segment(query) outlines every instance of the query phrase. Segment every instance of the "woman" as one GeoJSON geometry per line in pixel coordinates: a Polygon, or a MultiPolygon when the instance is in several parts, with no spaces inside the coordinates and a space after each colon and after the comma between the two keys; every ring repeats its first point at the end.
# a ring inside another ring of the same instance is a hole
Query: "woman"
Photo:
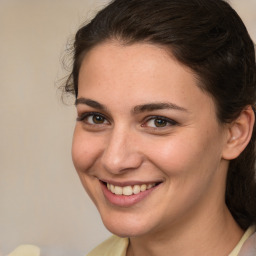
{"type": "MultiPolygon", "coordinates": [[[[227,3],[221,0],[115,0],[97,14],[95,18],[77,32],[74,45],[74,61],[73,68],[65,87],[66,92],[75,94],[78,117],[74,135],[72,153],[74,164],[84,187],[98,209],[105,226],[115,235],[92,251],[89,255],[124,255],[128,256],[161,255],[203,255],[236,256],[246,241],[253,241],[251,235],[255,232],[256,208],[255,156],[255,116],[254,112],[256,76],[254,46],[241,19],[227,3]]],[[[251,254],[255,242],[248,248],[251,254]]]]}

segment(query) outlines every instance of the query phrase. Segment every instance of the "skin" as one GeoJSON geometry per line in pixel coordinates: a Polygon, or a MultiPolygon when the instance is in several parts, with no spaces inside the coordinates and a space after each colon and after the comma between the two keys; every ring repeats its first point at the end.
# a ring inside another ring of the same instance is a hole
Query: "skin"
{"type": "Polygon", "coordinates": [[[217,119],[213,100],[197,86],[198,81],[192,71],[178,62],[164,49],[153,45],[140,43],[126,46],[114,41],[95,46],[85,57],[80,68],[77,108],[78,118],[74,133],[72,153],[74,165],[85,189],[100,212],[104,225],[113,233],[130,239],[127,255],[141,256],[148,255],[178,255],[182,256],[201,255],[228,255],[240,239],[243,233],[232,217],[225,204],[225,182],[229,162],[226,156],[230,155],[230,127],[220,124],[217,119]],[[122,183],[138,183],[161,182],[148,196],[141,201],[129,207],[122,207],[111,204],[104,196],[100,180],[122,183]],[[169,103],[162,109],[142,108],[137,106],[154,103],[169,103]],[[162,126],[156,126],[156,115],[162,126]]]}

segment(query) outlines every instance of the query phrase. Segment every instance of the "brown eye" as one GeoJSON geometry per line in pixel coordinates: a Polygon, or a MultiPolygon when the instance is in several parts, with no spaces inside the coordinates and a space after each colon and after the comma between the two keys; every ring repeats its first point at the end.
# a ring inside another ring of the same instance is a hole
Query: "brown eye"
{"type": "Polygon", "coordinates": [[[159,117],[155,116],[157,117],[153,117],[147,120],[148,121],[144,124],[143,125],[144,127],[157,128],[162,128],[170,126],[174,126],[177,125],[177,122],[171,119],[164,117],[159,117]]]}
{"type": "Polygon", "coordinates": [[[167,121],[160,119],[155,119],[154,121],[154,125],[157,127],[165,127],[167,125],[167,121]]]}
{"type": "MultiPolygon", "coordinates": [[[[92,123],[97,124],[102,124],[107,120],[105,118],[99,115],[93,115],[91,118],[92,119],[92,123]]],[[[89,121],[90,117],[88,117],[88,121],[89,121]]]]}
{"type": "Polygon", "coordinates": [[[84,124],[95,125],[102,125],[109,124],[109,122],[103,115],[96,113],[85,113],[77,117],[77,121],[80,121],[86,123],[84,124]]]}

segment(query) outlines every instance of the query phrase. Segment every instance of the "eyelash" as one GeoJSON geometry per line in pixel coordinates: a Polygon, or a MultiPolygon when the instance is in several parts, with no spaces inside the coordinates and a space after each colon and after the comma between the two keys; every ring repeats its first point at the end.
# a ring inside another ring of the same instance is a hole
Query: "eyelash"
{"type": "MultiPolygon", "coordinates": [[[[147,127],[153,129],[162,129],[169,126],[175,126],[179,124],[174,120],[161,116],[150,116],[145,120],[141,126],[143,127],[147,127]],[[164,125],[159,127],[155,126],[155,127],[145,125],[149,122],[154,120],[157,121],[163,121],[164,123],[164,125]]],[[[87,112],[89,113],[85,113],[80,116],[78,116],[76,120],[82,122],[83,122],[86,124],[94,126],[105,125],[105,121],[107,121],[109,125],[109,123],[110,123],[106,117],[100,113],[94,112],[87,112]],[[89,123],[89,122],[85,120],[90,117],[98,117],[102,118],[103,121],[104,119],[103,123],[89,123]]]]}
{"type": "Polygon", "coordinates": [[[91,117],[93,118],[94,117],[99,117],[103,119],[105,121],[103,122],[108,121],[109,124],[109,122],[105,116],[99,113],[95,112],[88,112],[83,114],[79,116],[78,116],[76,120],[81,122],[85,122],[86,124],[93,125],[101,125],[99,124],[92,124],[85,120],[88,118],[91,117]]]}
{"type": "Polygon", "coordinates": [[[142,127],[146,127],[148,125],[144,125],[147,123],[151,121],[155,120],[155,123],[158,119],[160,121],[164,121],[166,125],[157,127],[148,126],[149,128],[156,129],[165,128],[165,127],[178,125],[178,123],[174,120],[161,116],[150,116],[150,117],[146,119],[146,120],[142,125],[142,127]]]}

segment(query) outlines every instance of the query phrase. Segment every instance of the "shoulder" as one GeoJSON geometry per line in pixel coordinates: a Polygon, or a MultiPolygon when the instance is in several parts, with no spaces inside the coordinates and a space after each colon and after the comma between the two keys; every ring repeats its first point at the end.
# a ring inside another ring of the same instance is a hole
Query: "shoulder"
{"type": "Polygon", "coordinates": [[[99,245],[88,254],[86,255],[89,256],[114,256],[112,255],[119,256],[125,256],[126,254],[127,247],[129,242],[128,238],[121,238],[116,236],[112,236],[99,245]]]}
{"type": "Polygon", "coordinates": [[[40,254],[40,249],[38,247],[31,245],[19,245],[21,246],[17,247],[14,251],[7,255],[10,256],[39,256],[40,254]]]}

